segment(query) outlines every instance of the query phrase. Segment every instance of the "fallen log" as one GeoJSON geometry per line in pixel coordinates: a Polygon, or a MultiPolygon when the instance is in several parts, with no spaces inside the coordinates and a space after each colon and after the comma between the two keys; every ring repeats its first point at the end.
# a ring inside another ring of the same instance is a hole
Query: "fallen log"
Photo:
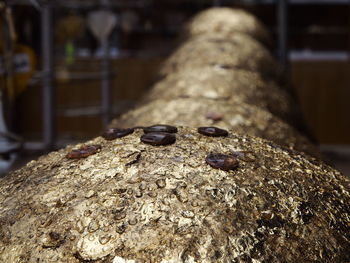
{"type": "Polygon", "coordinates": [[[234,101],[252,105],[262,108],[281,118],[294,126],[300,126],[302,121],[300,119],[301,113],[297,106],[297,102],[290,96],[288,92],[280,88],[275,82],[264,80],[258,73],[244,70],[233,69],[228,69],[218,66],[197,67],[187,71],[181,71],[170,75],[158,82],[144,94],[143,102],[148,102],[159,99],[170,100],[178,98],[192,98],[223,99],[227,100],[234,99],[234,101]]]}
{"type": "Polygon", "coordinates": [[[171,73],[182,71],[188,71],[194,68],[206,66],[220,66],[225,68],[240,69],[258,72],[263,77],[270,80],[281,82],[285,81],[281,67],[269,51],[262,45],[248,35],[236,33],[230,37],[218,33],[207,35],[201,35],[189,39],[184,43],[178,47],[164,64],[160,71],[160,76],[165,76],[171,73]]]}
{"type": "Polygon", "coordinates": [[[260,78],[254,76],[258,73],[275,81],[280,75],[277,63],[259,43],[244,35],[236,34],[227,41],[220,36],[199,36],[185,44],[186,50],[173,56],[175,70],[166,69],[167,73],[182,72],[167,77],[148,97],[149,102],[111,122],[114,129],[107,130],[101,137],[48,154],[0,179],[0,262],[66,262],[71,263],[94,262],[98,263],[179,262],[350,262],[350,180],[312,155],[319,155],[317,148],[290,126],[274,115],[288,114],[288,107],[283,107],[283,95],[288,100],[284,92],[267,86],[259,90],[260,78]],[[207,79],[200,76],[206,72],[199,70],[208,65],[230,72],[242,85],[232,84],[232,94],[222,98],[229,86],[228,82],[214,75],[207,79]],[[161,125],[121,129],[122,126],[151,125],[157,123],[189,125],[195,128],[167,126],[161,125]],[[194,88],[196,80],[203,88],[203,94],[198,94],[199,88],[194,88]],[[199,78],[188,75],[184,72],[194,70],[199,78]],[[236,129],[234,131],[211,127],[197,126],[217,126],[236,129]],[[242,73],[241,67],[256,73],[242,73]],[[187,98],[181,98],[180,93],[187,94],[187,98]],[[251,137],[246,134],[267,138],[251,137]],[[185,84],[179,84],[182,77],[185,84]]]}
{"type": "Polygon", "coordinates": [[[243,33],[249,35],[267,46],[271,46],[272,39],[270,34],[262,23],[253,15],[241,9],[236,9],[221,7],[216,8],[211,8],[200,12],[196,15],[186,24],[182,33],[185,38],[200,35],[209,35],[217,33],[220,33],[228,37],[236,33],[243,33]]]}
{"type": "Polygon", "coordinates": [[[161,137],[150,134],[145,138],[142,130],[138,129],[121,138],[109,140],[99,137],[80,145],[70,146],[42,157],[0,180],[0,262],[114,262],[311,262],[346,262],[350,260],[350,236],[349,227],[350,195],[350,180],[333,169],[316,160],[264,140],[228,132],[227,137],[211,137],[201,134],[195,129],[178,127],[178,132],[161,137]],[[170,143],[165,137],[175,137],[176,141],[163,146],[152,146],[152,142],[170,143]]]}
{"type": "Polygon", "coordinates": [[[110,128],[142,126],[148,126],[156,123],[175,125],[180,125],[192,127],[207,126],[216,126],[220,128],[231,129],[239,134],[255,136],[273,141],[278,144],[316,156],[320,156],[318,149],[306,138],[285,122],[263,109],[237,101],[216,100],[201,98],[178,98],[170,101],[166,100],[158,100],[139,106],[134,110],[130,111],[118,118],[112,121],[110,128]]]}

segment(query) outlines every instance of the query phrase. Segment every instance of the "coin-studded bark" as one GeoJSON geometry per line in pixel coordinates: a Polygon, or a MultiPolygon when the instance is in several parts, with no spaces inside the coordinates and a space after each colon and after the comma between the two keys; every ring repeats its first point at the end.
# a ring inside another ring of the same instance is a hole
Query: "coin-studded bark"
{"type": "Polygon", "coordinates": [[[350,205],[349,180],[331,168],[309,157],[260,139],[237,135],[231,132],[227,137],[209,137],[199,134],[196,129],[179,127],[175,144],[155,147],[139,141],[144,132],[139,128],[132,134],[110,141],[100,137],[85,143],[91,145],[101,145],[101,151],[84,159],[72,160],[66,158],[67,153],[82,146],[71,146],[57,152],[53,152],[0,179],[0,262],[38,262],[79,263],[92,261],[97,263],[142,262],[334,262],[349,262],[350,239],[349,222],[350,205]],[[232,158],[221,166],[212,166],[206,162],[221,157],[232,158]],[[239,164],[226,171],[219,168],[226,168],[234,162],[238,160],[239,164]]]}
{"type": "Polygon", "coordinates": [[[234,102],[251,104],[265,109],[295,126],[300,126],[302,121],[300,119],[301,114],[294,99],[289,95],[287,91],[278,86],[275,82],[264,80],[258,73],[235,69],[228,69],[217,66],[209,66],[205,67],[201,67],[168,75],[168,76],[155,84],[151,89],[147,91],[143,100],[145,103],[154,100],[159,99],[172,100],[176,98],[195,98],[224,99],[229,100],[234,97],[234,102]]]}
{"type": "Polygon", "coordinates": [[[247,35],[237,33],[228,38],[228,37],[218,33],[217,34],[205,35],[201,35],[190,39],[184,43],[176,50],[172,54],[160,70],[160,75],[167,75],[171,73],[183,71],[188,71],[194,68],[206,66],[220,66],[228,68],[234,68],[258,72],[266,78],[280,82],[284,80],[280,66],[277,61],[267,49],[258,42],[247,35]]]}
{"type": "Polygon", "coordinates": [[[215,126],[219,128],[232,129],[238,133],[251,135],[267,139],[275,142],[281,145],[305,152],[315,156],[320,156],[318,149],[309,140],[283,121],[269,112],[257,107],[237,102],[222,100],[215,100],[200,98],[183,98],[169,101],[165,100],[157,100],[141,106],[123,115],[119,118],[114,120],[110,125],[112,127],[130,127],[139,125],[146,126],[161,122],[165,124],[176,125],[184,125],[192,127],[207,126],[215,126]]]}
{"type": "Polygon", "coordinates": [[[221,33],[229,37],[237,32],[247,34],[261,42],[267,45],[271,45],[272,41],[270,34],[261,22],[253,15],[243,10],[221,7],[217,7],[215,8],[211,8],[203,11],[194,16],[185,26],[183,33],[183,37],[187,37],[199,35],[209,35],[215,33],[221,33]]]}

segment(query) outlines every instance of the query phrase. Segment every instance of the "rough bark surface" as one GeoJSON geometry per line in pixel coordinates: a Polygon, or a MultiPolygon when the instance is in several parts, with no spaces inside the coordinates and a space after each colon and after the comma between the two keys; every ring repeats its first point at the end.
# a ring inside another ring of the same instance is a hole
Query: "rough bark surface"
{"type": "Polygon", "coordinates": [[[350,180],[333,169],[311,158],[263,140],[230,133],[228,137],[209,137],[199,134],[196,129],[179,127],[176,142],[171,145],[154,147],[140,142],[141,130],[112,141],[105,141],[101,136],[85,144],[100,144],[101,149],[95,154],[82,159],[67,159],[66,155],[73,149],[81,147],[76,145],[42,157],[0,180],[0,262],[63,262],[67,263],[90,262],[120,263],[125,262],[334,262],[348,262],[350,258],[350,233],[349,229],[350,197],[350,180]],[[234,156],[240,164],[235,170],[226,171],[214,168],[206,163],[206,158],[211,152],[234,156]]]}
{"type": "Polygon", "coordinates": [[[216,126],[222,128],[231,129],[240,134],[255,136],[273,141],[278,144],[316,156],[320,155],[318,149],[306,138],[285,122],[268,112],[260,108],[237,101],[235,102],[232,98],[230,101],[199,98],[180,98],[169,101],[165,100],[158,100],[142,105],[114,120],[109,127],[121,127],[148,126],[157,123],[175,125],[182,125],[191,127],[208,126],[216,126]]]}
{"type": "Polygon", "coordinates": [[[217,34],[205,35],[200,35],[190,39],[179,47],[170,57],[165,63],[161,70],[161,75],[166,75],[173,72],[186,71],[199,67],[217,65],[222,67],[248,70],[260,73],[265,78],[270,78],[274,80],[282,81],[283,79],[280,66],[272,55],[267,49],[254,39],[247,35],[237,33],[229,37],[228,37],[218,33],[217,34]]]}
{"type": "Polygon", "coordinates": [[[159,99],[171,100],[177,98],[195,98],[224,99],[229,100],[233,98],[238,101],[266,109],[277,116],[292,124],[300,123],[300,112],[297,108],[297,104],[288,93],[288,92],[282,89],[274,82],[263,80],[259,73],[242,70],[234,70],[222,68],[217,66],[211,67],[201,67],[168,75],[166,78],[158,82],[145,94],[144,101],[146,102],[159,99]]]}
{"type": "Polygon", "coordinates": [[[188,37],[192,36],[208,34],[219,33],[229,36],[238,32],[247,34],[261,42],[270,46],[272,42],[270,34],[258,19],[253,15],[242,10],[229,8],[222,8],[212,8],[202,11],[192,18],[190,22],[186,24],[183,34],[188,37]]]}

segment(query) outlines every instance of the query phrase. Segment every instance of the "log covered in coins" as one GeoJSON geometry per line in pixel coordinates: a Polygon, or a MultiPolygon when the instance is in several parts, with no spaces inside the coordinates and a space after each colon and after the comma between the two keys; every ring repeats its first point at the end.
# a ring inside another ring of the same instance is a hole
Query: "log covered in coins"
{"type": "Polygon", "coordinates": [[[227,28],[221,30],[222,20],[216,18],[216,25],[204,33],[194,24],[198,17],[192,21],[193,35],[171,57],[162,71],[167,77],[160,81],[137,108],[114,120],[102,135],[84,143],[70,146],[42,157],[0,179],[0,262],[59,262],[78,263],[89,262],[106,263],[173,262],[350,262],[350,179],[320,161],[318,148],[291,126],[293,122],[287,119],[294,114],[293,102],[282,88],[278,88],[281,72],[275,59],[259,40],[264,41],[264,28],[247,18],[241,20],[243,30],[237,30],[237,21],[246,15],[234,11],[228,13],[227,28]]]}
{"type": "Polygon", "coordinates": [[[137,129],[132,133],[114,140],[108,140],[98,137],[81,145],[70,146],[65,149],[44,156],[0,180],[0,244],[0,262],[45,262],[69,262],[73,263],[90,262],[233,262],[237,261],[264,262],[349,262],[350,237],[349,226],[350,196],[349,179],[320,161],[262,139],[235,134],[229,130],[225,136],[214,137],[202,134],[193,128],[178,127],[178,133],[166,133],[175,136],[177,141],[156,145],[140,139],[145,135],[142,129],[137,129]],[[69,153],[73,150],[84,149],[89,145],[100,145],[100,150],[88,156],[71,159],[69,153]]]}
{"type": "Polygon", "coordinates": [[[223,7],[217,7],[215,8],[211,8],[200,12],[191,19],[185,26],[183,33],[184,37],[188,37],[207,34],[208,35],[215,33],[220,33],[229,36],[237,33],[243,33],[248,35],[267,45],[271,45],[272,39],[270,34],[262,23],[253,15],[241,9],[235,9],[223,7]]]}
{"type": "Polygon", "coordinates": [[[231,129],[240,134],[246,134],[259,137],[273,141],[278,144],[310,154],[314,156],[319,156],[320,154],[317,148],[304,136],[291,126],[279,118],[264,109],[237,101],[215,100],[204,98],[179,98],[168,101],[159,99],[143,105],[136,108],[116,119],[110,125],[110,127],[119,127],[148,126],[156,123],[167,124],[181,125],[193,127],[206,126],[216,126],[220,128],[224,128],[231,129]]]}
{"type": "Polygon", "coordinates": [[[204,98],[216,100],[232,100],[235,102],[254,105],[269,111],[275,115],[296,126],[300,125],[300,112],[297,107],[295,100],[289,95],[287,91],[281,88],[273,81],[264,80],[259,73],[243,70],[235,69],[233,70],[218,66],[203,67],[193,68],[190,70],[171,74],[154,85],[151,89],[147,91],[143,100],[145,103],[159,99],[172,100],[178,98],[204,98]]]}
{"type": "Polygon", "coordinates": [[[277,80],[281,83],[284,79],[281,69],[275,58],[272,56],[271,52],[260,43],[254,39],[247,35],[239,33],[234,34],[228,37],[219,33],[195,36],[189,39],[184,43],[179,46],[164,64],[160,71],[161,76],[180,71],[188,71],[194,68],[208,65],[213,66],[218,66],[248,70],[258,72],[265,78],[277,80]]]}

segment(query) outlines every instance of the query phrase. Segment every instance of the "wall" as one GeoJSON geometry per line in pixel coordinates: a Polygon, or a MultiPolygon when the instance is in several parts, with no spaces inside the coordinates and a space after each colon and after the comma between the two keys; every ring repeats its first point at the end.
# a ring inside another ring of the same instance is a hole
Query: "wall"
{"type": "Polygon", "coordinates": [[[313,130],[319,141],[323,144],[350,144],[350,62],[332,62],[318,61],[316,62],[296,62],[292,64],[291,71],[294,85],[297,90],[302,108],[305,114],[305,118],[313,130]]]}

